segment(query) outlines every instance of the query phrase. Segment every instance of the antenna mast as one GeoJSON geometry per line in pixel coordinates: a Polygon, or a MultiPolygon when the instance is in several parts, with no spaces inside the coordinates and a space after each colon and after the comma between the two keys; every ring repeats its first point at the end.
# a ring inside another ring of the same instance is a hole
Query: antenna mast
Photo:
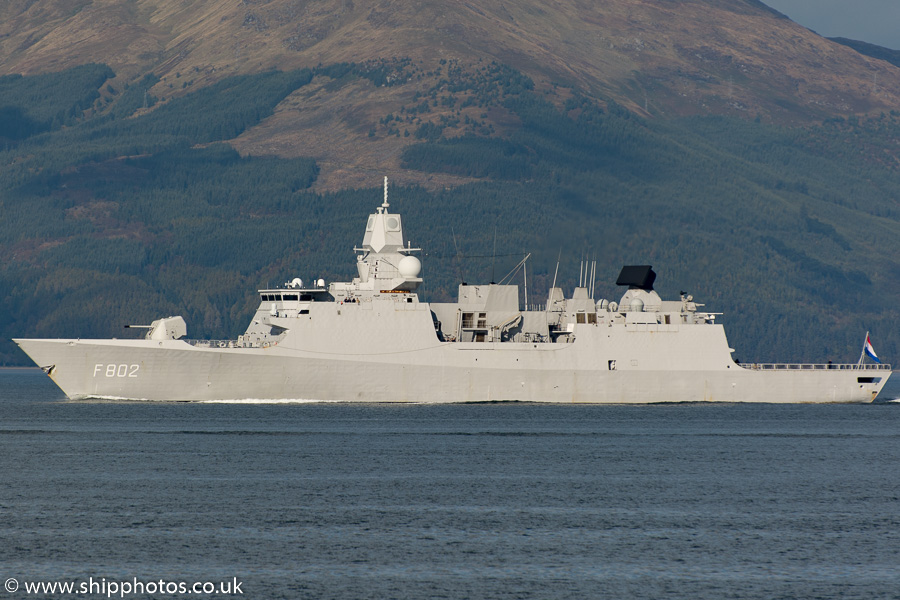
{"type": "Polygon", "coordinates": [[[553,282],[551,287],[550,294],[548,294],[548,304],[547,309],[549,310],[552,291],[556,286],[559,265],[561,258],[561,249],[560,249],[556,266],[556,270],[555,270],[553,282]]]}
{"type": "Polygon", "coordinates": [[[455,234],[454,228],[451,225],[451,231],[455,249],[456,251],[456,264],[458,271],[460,283],[465,283],[464,273],[462,267],[462,259],[455,234]]]}
{"type": "Polygon", "coordinates": [[[493,243],[492,260],[492,265],[491,284],[495,284],[495,272],[494,268],[495,266],[496,248],[497,228],[495,224],[494,239],[493,243]]]}
{"type": "MultiPolygon", "coordinates": [[[[527,256],[523,265],[524,288],[525,306],[525,310],[528,311],[528,297],[527,274],[527,256]]],[[[530,252],[529,255],[530,257],[530,252]]]]}

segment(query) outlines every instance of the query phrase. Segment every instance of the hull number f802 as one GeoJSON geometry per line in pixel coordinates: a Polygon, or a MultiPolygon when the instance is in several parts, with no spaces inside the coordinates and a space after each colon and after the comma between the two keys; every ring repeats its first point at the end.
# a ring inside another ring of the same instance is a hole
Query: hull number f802
{"type": "Polygon", "coordinates": [[[116,377],[119,378],[136,378],[140,367],[140,364],[95,364],[93,375],[94,377],[103,376],[110,378],[116,377]]]}

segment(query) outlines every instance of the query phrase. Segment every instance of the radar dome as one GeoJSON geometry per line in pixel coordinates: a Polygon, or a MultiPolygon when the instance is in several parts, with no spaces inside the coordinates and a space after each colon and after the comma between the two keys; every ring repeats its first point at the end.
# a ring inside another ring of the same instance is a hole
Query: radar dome
{"type": "Polygon", "coordinates": [[[635,298],[631,300],[630,307],[631,312],[643,312],[644,308],[644,301],[639,298],[635,298]]]}
{"type": "Polygon", "coordinates": [[[406,256],[399,261],[398,268],[400,275],[406,279],[419,277],[418,276],[421,270],[421,262],[416,256],[406,256]]]}

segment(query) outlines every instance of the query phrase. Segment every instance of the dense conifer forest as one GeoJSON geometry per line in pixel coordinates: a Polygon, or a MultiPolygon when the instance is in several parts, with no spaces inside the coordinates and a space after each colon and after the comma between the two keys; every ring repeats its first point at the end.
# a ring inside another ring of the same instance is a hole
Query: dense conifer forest
{"type": "MultiPolygon", "coordinates": [[[[404,215],[406,235],[424,251],[425,300],[451,299],[458,283],[498,280],[527,252],[534,253],[529,265],[530,303],[546,294],[559,259],[560,280],[570,292],[583,259],[599,261],[596,298],[617,298],[621,291],[612,286],[621,264],[652,264],[658,272],[657,287],[665,298],[685,289],[721,317],[738,358],[745,361],[855,361],[868,329],[880,354],[895,361],[900,345],[898,326],[900,203],[896,140],[900,138],[900,114],[830,120],[812,128],[785,128],[752,120],[711,117],[648,120],[616,106],[574,95],[561,104],[534,89],[529,78],[496,63],[476,73],[448,72],[441,92],[427,90],[401,113],[373,124],[373,136],[408,134],[414,141],[403,154],[404,168],[473,177],[473,183],[439,191],[403,186],[391,190],[391,206],[404,215]],[[520,122],[508,136],[491,132],[488,122],[468,122],[463,136],[446,136],[449,119],[424,119],[433,105],[452,106],[466,102],[505,108],[520,122]]],[[[378,179],[368,189],[322,194],[311,191],[319,170],[314,159],[240,155],[226,143],[269,116],[282,100],[320,75],[338,85],[362,78],[377,86],[391,83],[382,70],[342,63],[294,72],[273,71],[231,78],[162,103],[149,92],[156,80],[150,75],[117,92],[104,86],[114,74],[106,65],[88,65],[54,74],[0,77],[0,329],[0,364],[28,364],[9,337],[121,337],[123,326],[177,313],[185,316],[191,337],[225,338],[241,334],[255,305],[254,289],[300,277],[352,277],[353,245],[360,243],[366,215],[382,201],[378,179]]]]}

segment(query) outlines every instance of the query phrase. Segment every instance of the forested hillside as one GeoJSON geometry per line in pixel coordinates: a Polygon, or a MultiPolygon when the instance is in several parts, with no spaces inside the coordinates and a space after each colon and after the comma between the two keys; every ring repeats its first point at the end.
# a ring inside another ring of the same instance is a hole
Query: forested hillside
{"type": "MultiPolygon", "coordinates": [[[[393,187],[390,204],[404,215],[407,235],[424,249],[425,299],[451,298],[461,278],[471,282],[498,279],[526,252],[533,252],[529,285],[532,296],[545,294],[559,255],[562,284],[572,287],[582,257],[600,261],[597,297],[618,298],[613,281],[622,263],[652,263],[659,273],[657,288],[666,297],[685,289],[721,317],[740,360],[856,360],[866,330],[870,330],[880,354],[892,360],[900,347],[898,323],[900,204],[896,140],[900,138],[900,113],[885,113],[873,118],[830,119],[820,125],[793,129],[721,116],[647,120],[615,104],[553,89],[539,91],[529,77],[497,63],[453,76],[448,82],[372,123],[372,144],[401,135],[413,142],[402,154],[403,167],[427,174],[451,174],[471,183],[450,188],[393,187]],[[506,114],[502,136],[487,115],[506,114]],[[464,103],[486,117],[468,118],[464,103]]],[[[152,76],[118,90],[107,83],[114,74],[106,65],[87,65],[54,74],[0,78],[0,363],[27,364],[9,337],[120,336],[125,323],[148,323],[159,316],[183,314],[192,337],[228,338],[242,332],[255,305],[255,288],[301,277],[347,278],[354,264],[352,246],[361,240],[365,217],[381,200],[380,173],[372,173],[371,189],[314,193],[318,167],[313,159],[241,155],[226,143],[270,117],[282,101],[315,82],[333,87],[385,85],[382,72],[347,63],[289,72],[272,71],[229,78],[163,103],[152,95],[152,76]]]]}

